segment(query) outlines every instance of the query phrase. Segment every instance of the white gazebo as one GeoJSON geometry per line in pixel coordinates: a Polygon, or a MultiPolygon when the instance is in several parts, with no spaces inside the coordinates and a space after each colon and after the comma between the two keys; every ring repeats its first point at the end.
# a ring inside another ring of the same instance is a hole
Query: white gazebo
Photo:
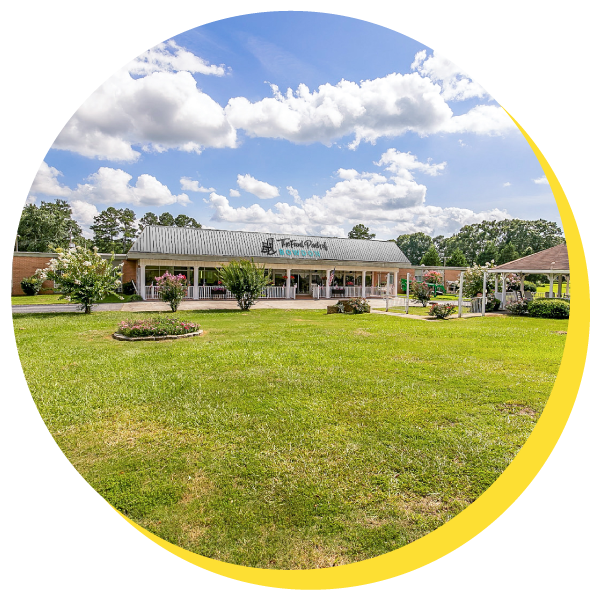
{"type": "Polygon", "coordinates": [[[556,297],[569,297],[570,273],[567,246],[562,244],[509,262],[488,270],[489,275],[495,275],[495,297],[501,300],[501,308],[504,308],[507,299],[506,280],[507,275],[512,274],[519,275],[521,282],[521,296],[525,298],[524,285],[524,276],[531,274],[542,274],[547,275],[550,282],[550,288],[549,297],[554,298],[554,280],[558,277],[558,288],[556,297]],[[502,292],[498,291],[498,283],[499,275],[502,282],[502,292]],[[565,295],[562,291],[563,279],[566,284],[565,295]]]}

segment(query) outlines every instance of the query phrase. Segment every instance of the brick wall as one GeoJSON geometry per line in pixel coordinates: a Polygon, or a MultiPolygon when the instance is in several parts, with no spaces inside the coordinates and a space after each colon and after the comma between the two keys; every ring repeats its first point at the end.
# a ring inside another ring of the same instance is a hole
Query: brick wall
{"type": "MultiPolygon", "coordinates": [[[[11,295],[24,295],[20,285],[21,280],[34,274],[36,270],[45,268],[52,257],[57,256],[52,254],[33,254],[28,256],[23,253],[15,254],[13,258],[12,271],[12,286],[11,295]]],[[[41,293],[51,293],[54,285],[53,281],[45,281],[41,293]]]]}
{"type": "MultiPolygon", "coordinates": [[[[12,275],[12,284],[11,295],[20,296],[24,295],[20,285],[21,280],[34,274],[37,269],[42,269],[48,266],[50,259],[57,257],[57,254],[49,253],[36,253],[16,252],[13,254],[12,275]]],[[[115,266],[124,261],[123,272],[123,281],[128,281],[135,278],[136,268],[136,261],[130,260],[123,260],[123,257],[115,258],[115,266]]],[[[45,281],[40,294],[49,293],[53,293],[54,281],[45,281]]]]}

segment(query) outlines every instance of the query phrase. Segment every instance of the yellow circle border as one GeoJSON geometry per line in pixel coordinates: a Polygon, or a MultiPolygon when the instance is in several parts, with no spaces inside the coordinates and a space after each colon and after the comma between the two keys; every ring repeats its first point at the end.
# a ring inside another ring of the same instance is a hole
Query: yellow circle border
{"type": "Polygon", "coordinates": [[[581,381],[586,357],[589,334],[590,308],[588,275],[583,247],[575,219],[563,190],[550,166],[538,148],[516,120],[509,114],[531,147],[544,171],[550,185],[559,210],[568,247],[571,272],[574,276],[571,286],[571,313],[564,353],[555,383],[546,406],[536,426],[518,454],[497,480],[472,504],[443,526],[404,547],[374,558],[346,565],[322,569],[300,570],[274,570],[246,567],[222,562],[199,555],[167,542],[138,525],[120,513],[122,517],[151,540],[177,556],[204,569],[239,581],[277,588],[311,590],[350,587],[372,583],[404,574],[430,563],[451,552],[477,535],[502,514],[526,488],[546,461],[562,433],[573,406],[581,381]]]}

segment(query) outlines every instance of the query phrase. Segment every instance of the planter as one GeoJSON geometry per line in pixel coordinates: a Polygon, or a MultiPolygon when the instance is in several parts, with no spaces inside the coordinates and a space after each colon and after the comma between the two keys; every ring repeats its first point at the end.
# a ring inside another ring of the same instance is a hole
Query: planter
{"type": "Polygon", "coordinates": [[[153,341],[172,340],[176,339],[192,337],[200,335],[203,333],[203,330],[199,330],[194,332],[178,335],[155,336],[137,337],[131,337],[116,333],[113,333],[113,338],[120,341],[127,341],[131,342],[140,341],[153,341]]]}

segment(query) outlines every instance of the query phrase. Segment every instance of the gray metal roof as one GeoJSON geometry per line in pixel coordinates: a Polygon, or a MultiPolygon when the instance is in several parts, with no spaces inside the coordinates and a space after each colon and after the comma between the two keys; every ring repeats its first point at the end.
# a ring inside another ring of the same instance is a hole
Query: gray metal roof
{"type": "Polygon", "coordinates": [[[156,226],[147,226],[136,240],[128,254],[128,258],[177,257],[193,260],[235,258],[249,258],[258,259],[262,262],[288,262],[295,259],[307,259],[313,261],[371,263],[390,263],[405,266],[411,263],[394,242],[343,238],[220,230],[156,226]]]}

